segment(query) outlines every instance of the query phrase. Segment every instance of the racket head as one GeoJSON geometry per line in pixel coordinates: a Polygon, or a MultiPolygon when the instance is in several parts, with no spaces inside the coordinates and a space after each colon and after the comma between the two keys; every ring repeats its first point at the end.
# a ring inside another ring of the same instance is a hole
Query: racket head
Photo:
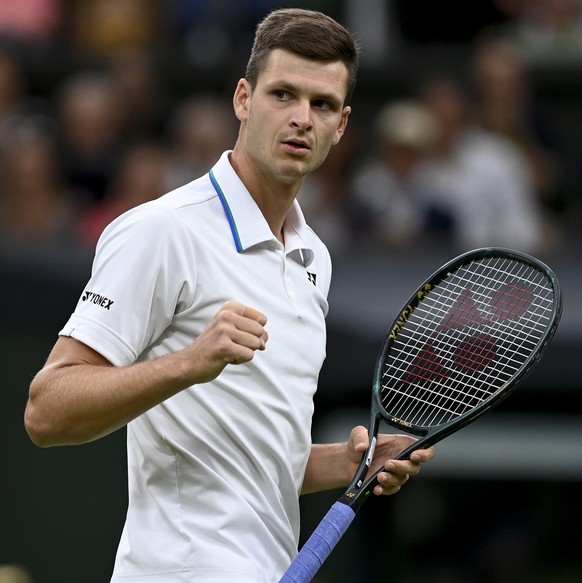
{"type": "MultiPolygon", "coordinates": [[[[467,252],[447,263],[429,277],[413,294],[391,327],[381,348],[374,375],[372,413],[398,429],[419,436],[423,448],[433,444],[472,421],[507,397],[540,359],[556,331],[562,311],[562,294],[557,277],[549,267],[534,257],[511,249],[488,247],[467,252]]],[[[407,457],[414,447],[402,453],[407,457]]]]}

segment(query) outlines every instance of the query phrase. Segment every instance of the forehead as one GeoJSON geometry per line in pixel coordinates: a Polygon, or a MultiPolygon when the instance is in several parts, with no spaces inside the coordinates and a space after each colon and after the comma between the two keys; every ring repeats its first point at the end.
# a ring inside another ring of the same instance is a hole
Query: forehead
{"type": "Polygon", "coordinates": [[[341,61],[335,61],[329,62],[310,59],[282,49],[275,49],[270,54],[263,69],[258,78],[258,84],[271,85],[283,83],[309,89],[314,92],[333,94],[339,100],[343,102],[347,94],[348,72],[346,65],[341,61]]]}

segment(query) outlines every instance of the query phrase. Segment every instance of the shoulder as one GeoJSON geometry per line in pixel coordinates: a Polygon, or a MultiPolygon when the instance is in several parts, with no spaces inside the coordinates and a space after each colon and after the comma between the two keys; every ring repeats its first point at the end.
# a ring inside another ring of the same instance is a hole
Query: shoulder
{"type": "Polygon", "coordinates": [[[169,192],[152,202],[156,205],[176,210],[206,203],[211,200],[216,198],[217,194],[211,182],[209,174],[208,173],[198,178],[169,192]]]}
{"type": "Polygon", "coordinates": [[[204,220],[204,208],[212,205],[212,202],[217,198],[214,190],[207,175],[202,177],[151,201],[144,203],[125,212],[110,223],[103,232],[102,239],[107,239],[114,235],[120,237],[124,233],[129,233],[133,236],[140,233],[150,238],[158,238],[167,234],[177,234],[185,224],[197,218],[204,220]]]}

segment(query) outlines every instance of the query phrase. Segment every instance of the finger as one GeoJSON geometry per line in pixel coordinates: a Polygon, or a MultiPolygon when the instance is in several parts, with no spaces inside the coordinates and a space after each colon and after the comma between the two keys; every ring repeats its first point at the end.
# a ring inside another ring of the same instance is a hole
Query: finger
{"type": "Polygon", "coordinates": [[[233,301],[232,300],[227,302],[223,305],[222,310],[232,312],[238,315],[253,321],[257,322],[263,326],[266,324],[267,320],[266,316],[257,310],[251,307],[245,305],[239,302],[233,301]]]}
{"type": "Polygon", "coordinates": [[[405,476],[416,475],[420,472],[420,464],[418,463],[406,460],[402,460],[398,461],[394,460],[390,460],[385,463],[384,467],[386,470],[388,472],[395,475],[405,476]]]}
{"type": "Polygon", "coordinates": [[[419,449],[413,452],[410,457],[411,461],[418,463],[424,463],[429,461],[433,459],[436,453],[435,448],[431,447],[424,449],[419,449]]]}
{"type": "Polygon", "coordinates": [[[404,483],[409,480],[409,475],[404,475],[392,474],[387,472],[381,472],[377,477],[378,485],[374,489],[374,495],[390,495],[399,491],[404,483]]]}
{"type": "Polygon", "coordinates": [[[266,335],[266,332],[263,325],[254,320],[249,319],[245,317],[240,316],[236,316],[233,322],[236,329],[243,333],[252,335],[258,338],[260,338],[266,335]]]}
{"type": "Polygon", "coordinates": [[[267,318],[264,314],[253,308],[246,306],[245,305],[245,309],[242,314],[243,317],[253,320],[257,322],[263,326],[267,323],[267,318]]]}
{"type": "Polygon", "coordinates": [[[250,330],[248,331],[237,329],[232,332],[231,339],[234,344],[244,348],[250,349],[251,351],[264,350],[266,346],[267,337],[266,332],[261,333],[250,330]]]}
{"type": "Polygon", "coordinates": [[[242,364],[246,363],[252,360],[254,356],[254,350],[250,349],[241,346],[234,349],[227,355],[226,360],[227,364],[231,364],[235,365],[242,364]]]}
{"type": "Polygon", "coordinates": [[[375,487],[373,491],[374,495],[378,496],[387,495],[391,495],[395,494],[400,491],[401,487],[399,486],[383,487],[379,485],[375,487]]]}
{"type": "Polygon", "coordinates": [[[233,336],[233,340],[244,346],[246,346],[255,350],[264,350],[269,336],[263,326],[255,321],[242,318],[235,322],[236,332],[233,336]]]}
{"type": "Polygon", "coordinates": [[[263,350],[268,339],[268,335],[262,323],[266,321],[266,316],[254,309],[234,301],[228,301],[222,308],[217,315],[216,320],[226,326],[225,331],[230,329],[230,337],[233,342],[255,350],[263,350]],[[247,315],[251,315],[250,319],[247,315]]]}
{"type": "Polygon", "coordinates": [[[236,302],[228,302],[225,305],[226,309],[231,311],[240,316],[235,322],[235,326],[240,330],[256,336],[261,340],[258,349],[263,350],[268,339],[268,335],[264,327],[267,322],[267,317],[262,313],[255,309],[236,302]]]}
{"type": "Polygon", "coordinates": [[[391,470],[378,474],[378,482],[384,485],[402,485],[408,480],[410,476],[415,475],[415,470],[409,471],[404,471],[408,469],[399,466],[391,470]]]}

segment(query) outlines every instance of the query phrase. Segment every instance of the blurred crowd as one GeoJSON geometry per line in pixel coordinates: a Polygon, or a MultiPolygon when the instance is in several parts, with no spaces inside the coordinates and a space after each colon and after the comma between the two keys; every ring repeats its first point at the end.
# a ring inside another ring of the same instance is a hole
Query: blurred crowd
{"type": "MultiPolygon", "coordinates": [[[[364,52],[348,130],[322,167],[307,178],[299,200],[309,222],[336,256],[353,252],[374,254],[415,253],[435,248],[455,254],[482,245],[501,245],[540,255],[559,254],[576,258],[582,244],[582,109],[575,98],[582,95],[582,0],[478,0],[436,3],[401,0],[0,0],[0,259],[48,252],[55,255],[81,252],[90,259],[101,231],[113,218],[136,205],[152,199],[207,172],[223,151],[232,147],[239,127],[230,102],[236,81],[243,75],[256,22],[272,8],[293,5],[321,10],[345,22],[360,40],[364,52]],[[552,74],[551,97],[558,109],[540,107],[539,70],[552,74]],[[398,17],[405,16],[419,25],[415,35],[398,17]],[[455,43],[442,39],[445,33],[461,30],[455,43]],[[476,14],[487,16],[480,25],[468,20],[476,14]]],[[[536,549],[512,554],[522,565],[496,563],[485,553],[483,581],[555,581],[555,564],[548,566],[551,576],[526,577],[514,574],[517,567],[529,572],[537,567],[536,549]]],[[[462,575],[441,570],[458,568],[458,552],[449,563],[408,581],[464,581],[462,575]]],[[[6,566],[0,569],[1,583],[30,583],[30,577],[22,570],[6,566]]],[[[499,539],[506,549],[523,549],[519,539],[499,539]]],[[[563,541],[555,530],[550,529],[556,546],[563,541]]],[[[497,553],[497,540],[485,541],[497,553]]],[[[570,580],[581,580],[577,571],[570,580]]]]}
{"type": "MultiPolygon", "coordinates": [[[[208,2],[193,0],[2,0],[0,7],[0,251],[9,253],[32,249],[93,250],[103,227],[125,210],[156,197],[207,172],[223,151],[234,145],[238,124],[231,107],[231,93],[243,70],[255,24],[270,8],[295,3],[264,0],[208,2]]],[[[582,13],[580,0],[491,0],[499,20],[481,29],[464,49],[465,74],[445,66],[414,78],[405,89],[381,94],[369,103],[355,103],[348,132],[323,166],[307,178],[300,200],[308,220],[334,253],[410,251],[436,247],[458,251],[485,245],[507,246],[531,253],[561,252],[577,245],[582,190],[563,167],[561,152],[552,139],[552,120],[540,114],[531,75],[538,65],[582,67],[582,13]]],[[[348,13],[349,0],[301,2],[339,18],[348,13]]],[[[382,69],[389,55],[363,76],[390,75],[382,69]]],[[[406,42],[402,38],[399,49],[402,57],[406,54],[406,42]]],[[[394,36],[394,22],[385,30],[394,36]]]]}

